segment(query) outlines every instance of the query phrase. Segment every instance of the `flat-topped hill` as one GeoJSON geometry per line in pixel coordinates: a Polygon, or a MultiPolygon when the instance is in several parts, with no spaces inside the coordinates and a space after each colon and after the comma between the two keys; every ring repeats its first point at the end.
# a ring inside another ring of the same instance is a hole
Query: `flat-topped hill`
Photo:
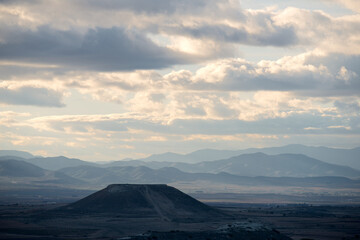
{"type": "Polygon", "coordinates": [[[62,210],[81,213],[111,213],[141,218],[157,216],[168,221],[173,221],[177,219],[202,219],[212,217],[224,217],[225,215],[219,211],[211,207],[204,204],[182,192],[173,187],[168,186],[164,184],[113,184],[83,199],[64,207],[62,210]]]}

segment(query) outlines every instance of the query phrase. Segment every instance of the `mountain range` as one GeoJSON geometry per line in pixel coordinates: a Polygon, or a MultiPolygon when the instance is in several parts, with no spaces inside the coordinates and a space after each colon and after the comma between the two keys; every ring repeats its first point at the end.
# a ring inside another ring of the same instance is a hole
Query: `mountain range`
{"type": "Polygon", "coordinates": [[[71,167],[83,165],[96,165],[98,164],[73,158],[68,158],[63,156],[53,157],[35,157],[32,155],[24,154],[27,152],[18,151],[14,151],[0,150],[0,160],[3,159],[10,159],[8,158],[24,161],[35,165],[48,170],[58,170],[62,168],[69,167],[71,167]],[[8,155],[8,153],[11,153],[12,151],[14,155],[8,155]],[[31,157],[27,157],[29,156],[33,156],[31,157]]]}
{"type": "MultiPolygon", "coordinates": [[[[2,196],[0,200],[5,202],[9,199],[29,198],[36,199],[40,196],[45,199],[57,199],[56,191],[60,191],[68,199],[72,199],[76,196],[84,196],[85,192],[97,190],[113,183],[126,184],[170,184],[188,192],[200,191],[211,192],[268,192],[284,194],[312,193],[327,194],[358,194],[360,187],[360,170],[346,166],[325,162],[306,155],[289,153],[271,155],[260,152],[243,154],[231,156],[237,152],[225,151],[229,158],[217,159],[223,156],[223,151],[215,150],[200,150],[189,155],[198,160],[193,163],[186,162],[185,155],[180,155],[169,153],[162,155],[154,155],[146,159],[138,160],[116,161],[104,164],[89,162],[74,158],[60,157],[38,157],[19,151],[0,151],[0,191],[2,196]],[[199,158],[204,160],[198,163],[199,158]],[[16,156],[8,156],[12,153],[16,156]]],[[[351,155],[358,149],[344,150],[346,156],[355,161],[356,157],[351,155]]],[[[273,153],[287,148],[281,149],[272,148],[273,153]]],[[[291,145],[287,147],[289,151],[295,146],[291,145]]]]}
{"type": "Polygon", "coordinates": [[[29,153],[24,151],[12,150],[0,150],[0,156],[11,156],[27,159],[31,158],[35,158],[35,156],[29,153]]]}
{"type": "Polygon", "coordinates": [[[152,169],[144,166],[134,167],[129,166],[125,167],[110,167],[106,168],[91,166],[81,166],[65,168],[58,171],[45,170],[29,163],[22,161],[10,159],[2,159],[0,162],[0,181],[2,186],[13,187],[46,187],[51,186],[71,188],[75,188],[98,189],[113,183],[123,183],[142,184],[149,183],[166,184],[180,182],[192,182],[201,181],[208,184],[229,184],[241,186],[291,186],[302,187],[353,188],[360,189],[360,179],[351,179],[343,177],[330,176],[316,177],[272,177],[260,176],[256,177],[242,176],[223,172],[217,173],[190,173],[181,171],[175,168],[168,167],[159,169],[152,169]]]}
{"type": "Polygon", "coordinates": [[[218,183],[231,184],[245,186],[296,186],[303,187],[307,186],[316,187],[338,187],[345,186],[352,188],[360,187],[360,180],[353,180],[348,178],[331,176],[317,177],[306,177],[302,178],[296,177],[266,177],[262,176],[256,177],[241,176],[223,172],[219,173],[189,173],[181,171],[175,168],[171,168],[151,169],[143,166],[137,167],[129,167],[101,168],[85,166],[78,166],[80,167],[66,168],[59,171],[74,178],[78,178],[83,181],[100,186],[105,186],[113,182],[124,183],[138,183],[136,184],[152,183],[165,184],[177,182],[184,182],[205,181],[211,183],[218,183]]]}
{"type": "MultiPolygon", "coordinates": [[[[148,157],[139,159],[125,159],[108,163],[106,166],[114,166],[124,165],[120,162],[133,162],[132,166],[137,163],[134,160],[141,162],[169,162],[198,163],[206,161],[213,161],[222,159],[226,159],[243,154],[255,153],[259,152],[271,155],[288,154],[286,153],[297,154],[302,154],[322,161],[328,163],[347,166],[360,170],[360,147],[350,149],[346,149],[322,147],[318,147],[306,146],[298,144],[293,144],[279,147],[261,148],[252,148],[241,150],[227,150],[205,149],[192,152],[188,154],[181,154],[168,152],[161,154],[154,154],[148,157]]],[[[24,151],[6,150],[0,150],[0,156],[14,156],[22,158],[26,161],[50,170],[57,170],[66,167],[85,165],[95,165],[89,162],[71,158],[61,157],[45,158],[33,155],[24,151]]]]}
{"type": "MultiPolygon", "coordinates": [[[[174,162],[195,163],[225,159],[243,154],[247,154],[261,152],[270,155],[275,155],[291,153],[292,154],[302,154],[328,163],[347,166],[358,169],[360,170],[360,147],[349,149],[345,149],[322,147],[314,147],[295,144],[280,147],[262,148],[251,148],[243,150],[227,150],[205,149],[200,150],[187,154],[180,154],[168,152],[163,154],[155,154],[148,157],[135,160],[146,162],[174,162]]],[[[125,161],[132,160],[134,159],[125,159],[125,161]]]]}
{"type": "MultiPolygon", "coordinates": [[[[47,170],[56,171],[62,169],[66,169],[76,171],[76,175],[82,179],[84,174],[93,175],[104,178],[113,178],[113,172],[106,172],[106,169],[113,168],[113,170],[120,169],[116,167],[147,167],[153,169],[169,168],[170,167],[175,168],[184,172],[193,173],[217,173],[224,172],[241,176],[256,176],[279,177],[307,177],[330,176],[340,176],[352,178],[356,178],[360,177],[360,170],[345,166],[327,163],[301,154],[289,154],[269,155],[258,152],[259,153],[244,154],[221,160],[205,161],[197,163],[191,163],[164,161],[143,161],[139,160],[121,161],[117,161],[105,164],[98,164],[84,161],[72,158],[67,158],[62,156],[58,157],[40,157],[27,159],[15,156],[0,156],[0,160],[5,160],[10,159],[22,161],[29,163],[47,170]],[[76,167],[87,166],[86,171],[78,171],[76,167]],[[101,171],[96,168],[103,168],[101,171]]],[[[126,176],[127,172],[122,172],[121,175],[126,176]]]]}
{"type": "Polygon", "coordinates": [[[1,189],[19,188],[20,187],[24,188],[31,187],[60,186],[71,186],[76,187],[85,183],[79,179],[70,176],[58,171],[47,170],[24,161],[16,159],[12,159],[12,157],[0,157],[0,183],[1,189]]]}
{"type": "Polygon", "coordinates": [[[157,169],[165,167],[173,167],[186,172],[218,173],[223,172],[244,176],[260,176],[283,177],[287,176],[292,177],[304,177],[327,176],[342,176],[354,178],[359,177],[360,171],[346,166],[331,164],[300,154],[291,154],[269,155],[262,153],[255,153],[251,154],[244,154],[224,160],[206,161],[193,164],[178,162],[148,162],[131,160],[133,161],[119,161],[104,165],[108,167],[123,166],[148,166],[146,167],[157,169]]]}
{"type": "Polygon", "coordinates": [[[180,191],[173,187],[162,184],[111,184],[105,188],[87,197],[69,205],[60,208],[59,210],[74,213],[83,212],[87,214],[97,212],[102,213],[121,214],[134,217],[145,217],[156,216],[166,221],[176,221],[180,218],[193,219],[191,220],[202,218],[202,219],[223,217],[227,215],[220,211],[204,204],[180,191]]]}

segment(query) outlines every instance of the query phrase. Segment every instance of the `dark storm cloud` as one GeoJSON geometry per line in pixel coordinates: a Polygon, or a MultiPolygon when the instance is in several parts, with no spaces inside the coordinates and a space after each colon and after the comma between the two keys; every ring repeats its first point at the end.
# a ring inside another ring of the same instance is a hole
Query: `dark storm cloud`
{"type": "Polygon", "coordinates": [[[292,91],[299,90],[297,91],[306,90],[310,90],[313,88],[319,86],[313,86],[316,84],[309,84],[305,83],[313,79],[311,76],[308,76],[308,80],[297,76],[268,76],[264,75],[256,76],[244,76],[240,75],[234,76],[230,76],[220,83],[213,83],[201,82],[193,84],[188,88],[198,90],[217,90],[215,89],[226,91],[257,91],[261,90],[274,91],[292,91]],[[292,81],[284,81],[292,77],[292,81]],[[299,79],[305,82],[297,81],[299,79]]]}
{"type": "Polygon", "coordinates": [[[55,76],[61,77],[67,72],[66,69],[59,68],[55,66],[43,64],[44,65],[33,65],[31,64],[27,65],[21,62],[18,66],[13,62],[8,64],[0,65],[0,80],[11,81],[26,81],[30,79],[40,79],[43,81],[52,81],[55,76]]]}
{"type": "Polygon", "coordinates": [[[130,10],[138,13],[159,14],[172,14],[177,11],[187,10],[194,11],[194,9],[199,9],[204,8],[208,3],[206,2],[214,2],[207,0],[200,0],[196,1],[190,0],[171,0],[173,1],[165,0],[156,0],[152,1],[146,0],[120,0],[122,1],[114,0],[107,0],[103,1],[92,0],[88,1],[79,1],[82,5],[92,7],[97,9],[118,10],[120,9],[125,10],[130,10]]]}
{"type": "Polygon", "coordinates": [[[40,0],[30,0],[26,1],[18,0],[0,0],[0,4],[3,5],[15,5],[22,4],[20,5],[33,4],[38,4],[43,2],[40,0]]]}
{"type": "Polygon", "coordinates": [[[303,73],[298,75],[288,74],[279,74],[254,76],[253,78],[243,78],[240,76],[236,78],[227,80],[220,85],[219,84],[205,83],[201,83],[192,85],[193,89],[201,90],[205,89],[212,90],[217,89],[227,91],[257,91],[261,90],[268,91],[291,91],[301,96],[318,97],[341,96],[357,96],[360,92],[359,82],[347,83],[339,81],[331,81],[325,82],[330,79],[323,78],[319,79],[318,75],[311,73],[303,73]]]}
{"type": "MultiPolygon", "coordinates": [[[[48,0],[30,0],[26,1],[16,0],[0,0],[0,5],[9,6],[25,6],[29,8],[29,10],[38,10],[51,9],[52,6],[56,6],[58,11],[61,10],[70,12],[73,11],[81,10],[87,13],[93,13],[95,12],[109,14],[123,12],[131,12],[137,15],[163,15],[171,17],[175,15],[179,15],[179,17],[188,16],[192,16],[195,14],[202,15],[205,13],[206,16],[213,15],[220,17],[233,17],[238,18],[243,15],[243,14],[236,9],[240,7],[240,3],[232,0],[224,0],[220,1],[216,0],[170,0],[104,0],[100,1],[96,0],[64,0],[60,1],[48,0]],[[67,9],[70,5],[71,9],[67,9]]],[[[55,21],[59,19],[54,19],[55,21]]]]}
{"type": "Polygon", "coordinates": [[[98,28],[88,30],[86,34],[82,35],[74,31],[64,31],[52,29],[47,26],[41,26],[36,31],[26,30],[19,28],[17,30],[9,29],[5,32],[5,42],[0,43],[0,58],[4,60],[17,61],[23,61],[37,63],[55,64],[73,69],[80,69],[106,71],[122,71],[138,69],[158,69],[170,66],[174,64],[182,63],[186,63],[186,58],[177,53],[163,47],[158,46],[137,31],[114,27],[112,28],[98,28]]]}
{"type": "Polygon", "coordinates": [[[45,88],[30,87],[26,86],[27,87],[22,87],[15,89],[4,88],[0,88],[0,103],[3,103],[13,105],[30,105],[46,107],[62,107],[66,106],[62,102],[62,94],[53,90],[45,88]]]}
{"type": "Polygon", "coordinates": [[[189,27],[180,26],[173,29],[169,28],[163,28],[167,31],[173,34],[186,35],[193,38],[203,38],[210,39],[223,42],[227,42],[251,45],[260,46],[290,46],[298,44],[298,38],[295,30],[293,26],[281,26],[271,25],[271,30],[267,29],[257,33],[250,33],[248,30],[240,28],[234,28],[230,26],[226,25],[217,25],[205,25],[189,27]]]}

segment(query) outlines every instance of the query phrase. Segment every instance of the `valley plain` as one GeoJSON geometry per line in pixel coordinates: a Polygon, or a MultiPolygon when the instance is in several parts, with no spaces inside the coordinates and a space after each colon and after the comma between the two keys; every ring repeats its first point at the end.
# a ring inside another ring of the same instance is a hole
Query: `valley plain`
{"type": "MultiPolygon", "coordinates": [[[[359,239],[360,211],[360,206],[316,206],[300,204],[289,205],[285,204],[226,204],[212,203],[211,205],[231,215],[233,219],[212,219],[206,222],[193,223],[164,222],[157,218],[122,218],[109,216],[102,214],[86,215],[74,218],[74,215],[60,216],[52,219],[48,217],[36,217],[34,213],[41,213],[64,205],[65,204],[31,205],[0,205],[0,239],[115,239],[121,239],[126,236],[144,234],[131,239],[207,239],[194,237],[205,232],[215,231],[230,224],[237,223],[240,229],[251,233],[263,228],[263,233],[271,233],[278,236],[278,232],[295,240],[308,239],[320,240],[351,239],[359,239]]],[[[269,235],[260,235],[256,239],[271,239],[269,235]]],[[[240,239],[231,237],[223,238],[217,238],[206,235],[210,239],[240,239]]]]}

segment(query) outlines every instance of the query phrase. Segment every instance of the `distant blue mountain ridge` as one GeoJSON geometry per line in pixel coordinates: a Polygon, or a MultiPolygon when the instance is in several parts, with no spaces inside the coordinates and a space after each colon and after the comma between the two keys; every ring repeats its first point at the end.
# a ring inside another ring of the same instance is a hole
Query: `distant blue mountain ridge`
{"type": "MultiPolygon", "coordinates": [[[[360,177],[359,170],[355,168],[359,162],[360,148],[348,149],[337,149],[321,147],[309,147],[301,145],[286,145],[288,146],[273,148],[249,149],[236,151],[224,150],[205,149],[186,154],[181,154],[169,153],[154,155],[144,159],[121,161],[116,161],[105,164],[98,164],[81,160],[64,157],[46,157],[24,158],[18,156],[28,156],[30,155],[20,151],[11,152],[18,155],[12,157],[28,162],[45,169],[50,170],[57,170],[65,168],[81,166],[106,167],[144,166],[154,169],[158,169],[166,167],[173,167],[185,172],[194,173],[217,173],[224,172],[237,175],[246,176],[290,177],[340,176],[354,178],[360,177]],[[318,155],[322,158],[328,160],[327,156],[332,155],[331,161],[322,161],[307,155],[318,155]],[[301,151],[310,154],[295,154],[296,151],[301,151]],[[339,156],[336,160],[334,156],[339,156]],[[328,163],[332,161],[336,164],[328,163]],[[282,152],[291,152],[289,153],[280,153],[282,152]]],[[[9,151],[0,151],[0,156],[9,153],[9,151]]],[[[3,156],[0,160],[7,157],[3,156]]]]}

